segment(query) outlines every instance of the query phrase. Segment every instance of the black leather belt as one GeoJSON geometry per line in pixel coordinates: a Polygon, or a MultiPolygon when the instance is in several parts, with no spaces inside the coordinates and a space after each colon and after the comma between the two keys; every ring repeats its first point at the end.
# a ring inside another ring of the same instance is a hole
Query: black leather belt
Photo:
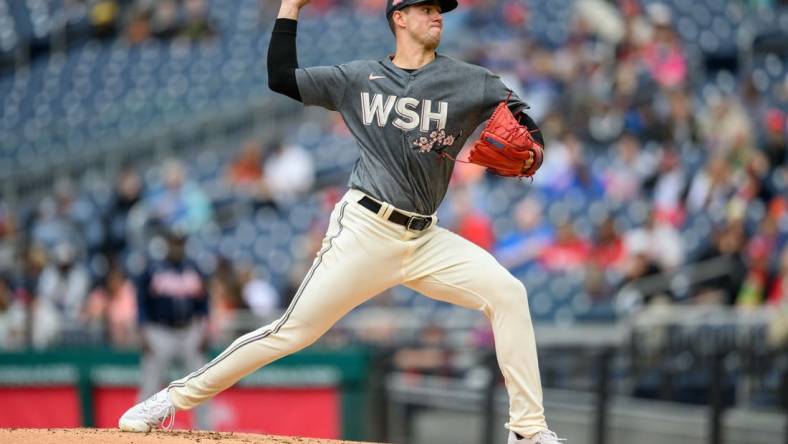
{"type": "MultiPolygon", "coordinates": [[[[413,231],[422,231],[430,227],[432,221],[432,217],[409,216],[396,210],[393,210],[387,220],[403,226],[408,230],[413,231]]],[[[358,202],[360,205],[377,214],[379,211],[382,205],[367,196],[362,197],[358,202]]]]}

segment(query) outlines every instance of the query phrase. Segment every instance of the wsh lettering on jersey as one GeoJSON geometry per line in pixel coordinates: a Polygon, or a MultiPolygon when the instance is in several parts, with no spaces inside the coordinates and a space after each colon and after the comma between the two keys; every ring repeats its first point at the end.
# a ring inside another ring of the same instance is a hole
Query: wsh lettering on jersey
{"type": "Polygon", "coordinates": [[[403,130],[410,131],[418,128],[421,132],[428,132],[432,121],[437,122],[437,129],[445,129],[448,112],[448,102],[438,101],[437,105],[433,105],[433,101],[427,99],[420,101],[414,98],[380,94],[376,93],[371,96],[369,92],[361,92],[362,118],[364,124],[370,126],[374,123],[380,127],[387,126],[393,110],[396,115],[391,124],[403,130]]]}

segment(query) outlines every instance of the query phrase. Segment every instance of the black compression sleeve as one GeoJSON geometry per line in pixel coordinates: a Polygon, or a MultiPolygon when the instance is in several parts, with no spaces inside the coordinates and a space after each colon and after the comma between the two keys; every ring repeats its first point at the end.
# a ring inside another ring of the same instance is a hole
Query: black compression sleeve
{"type": "Polygon", "coordinates": [[[530,116],[529,116],[524,112],[520,112],[516,117],[519,123],[527,127],[532,134],[534,139],[546,149],[543,137],[539,128],[530,116]]]}
{"type": "Polygon", "coordinates": [[[272,33],[267,56],[268,82],[271,90],[288,96],[298,101],[302,101],[296,80],[295,71],[298,66],[296,43],[297,20],[278,18],[275,23],[272,33]]]}

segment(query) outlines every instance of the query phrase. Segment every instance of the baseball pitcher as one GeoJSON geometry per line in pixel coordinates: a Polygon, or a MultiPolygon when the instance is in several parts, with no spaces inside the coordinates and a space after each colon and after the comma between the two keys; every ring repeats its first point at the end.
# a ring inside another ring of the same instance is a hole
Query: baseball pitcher
{"type": "Polygon", "coordinates": [[[436,225],[435,212],[446,194],[455,159],[465,142],[478,126],[487,122],[468,159],[502,176],[529,177],[541,166],[544,143],[535,123],[523,112],[528,107],[488,70],[437,53],[443,26],[442,14],[457,8],[457,0],[387,0],[386,16],[396,41],[396,53],[379,60],[354,61],[343,65],[299,68],[296,49],[297,17],[309,0],[283,0],[272,34],[268,56],[269,88],[299,101],[339,112],[356,140],[360,153],[349,180],[349,190],[334,209],[322,246],[290,305],[279,320],[238,338],[214,360],[124,413],[119,422],[121,430],[146,432],[161,425],[178,410],[191,409],[236,383],[240,378],[277,359],[310,345],[350,310],[388,288],[401,284],[435,299],[482,311],[492,323],[498,359],[510,398],[509,443],[556,444],[559,440],[545,422],[535,341],[525,287],[482,248],[436,225]]]}

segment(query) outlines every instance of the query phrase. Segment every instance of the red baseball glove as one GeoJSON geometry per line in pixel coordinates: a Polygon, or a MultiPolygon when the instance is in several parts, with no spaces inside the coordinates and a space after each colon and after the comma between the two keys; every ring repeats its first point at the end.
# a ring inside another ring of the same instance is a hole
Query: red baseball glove
{"type": "Polygon", "coordinates": [[[511,177],[532,177],[542,164],[544,151],[543,146],[536,141],[527,127],[519,123],[508,107],[506,101],[502,101],[497,107],[483,130],[480,139],[474,143],[469,158],[470,162],[486,167],[496,175],[511,177]],[[533,163],[526,169],[526,164],[529,159],[533,159],[533,163]]]}

